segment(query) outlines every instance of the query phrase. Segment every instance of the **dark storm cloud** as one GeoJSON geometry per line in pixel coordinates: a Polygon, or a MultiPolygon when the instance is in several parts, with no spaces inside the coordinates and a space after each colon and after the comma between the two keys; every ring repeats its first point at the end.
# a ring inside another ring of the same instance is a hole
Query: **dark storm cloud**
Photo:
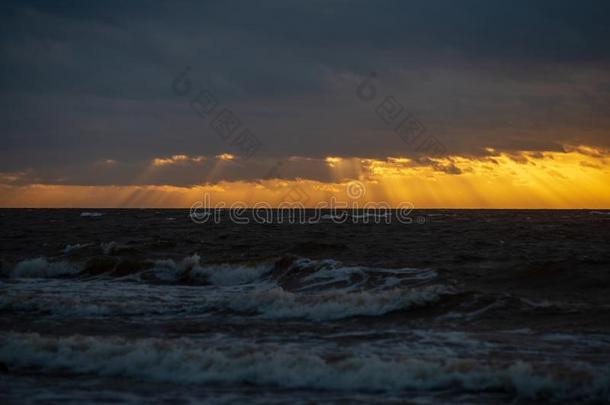
{"type": "MultiPolygon", "coordinates": [[[[188,100],[171,93],[171,80],[188,65],[192,67],[193,92],[204,87],[212,89],[224,108],[230,108],[263,143],[259,158],[289,155],[320,157],[328,155],[378,157],[413,153],[374,112],[384,96],[393,96],[454,154],[481,154],[487,146],[501,149],[559,150],[564,143],[608,146],[610,100],[608,67],[610,56],[609,3],[605,1],[512,1],[290,1],[144,2],[15,1],[2,4],[0,24],[0,106],[0,172],[47,172],[60,179],[80,170],[79,182],[87,182],[87,168],[104,159],[139,162],[176,154],[213,156],[233,150],[189,107],[188,100]],[[378,71],[378,99],[369,105],[357,99],[354,92],[365,73],[378,71]]],[[[92,182],[131,182],[135,174],[126,169],[102,180],[89,173],[92,182]]],[[[167,176],[168,184],[191,181],[167,176]]]]}

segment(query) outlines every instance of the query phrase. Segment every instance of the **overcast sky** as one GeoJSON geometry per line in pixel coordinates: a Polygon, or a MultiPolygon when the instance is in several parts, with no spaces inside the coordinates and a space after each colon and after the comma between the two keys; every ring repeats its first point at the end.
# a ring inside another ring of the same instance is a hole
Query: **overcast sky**
{"type": "Polygon", "coordinates": [[[444,146],[442,154],[480,157],[489,148],[504,151],[561,151],[567,144],[610,148],[610,1],[330,1],[112,1],[97,2],[57,1],[7,1],[0,6],[0,173],[19,173],[19,181],[55,184],[136,184],[140,181],[174,185],[193,184],[204,178],[210,181],[261,178],[273,162],[297,155],[300,166],[284,167],[282,175],[323,179],[316,165],[327,156],[378,158],[418,155],[394,131],[395,122],[385,123],[375,110],[390,96],[444,146]],[[229,152],[241,160],[244,151],[210,127],[216,114],[227,109],[241,122],[237,132],[247,129],[261,144],[247,163],[215,173],[214,156],[229,152]],[[181,170],[141,176],[153,160],[186,154],[181,170]],[[203,90],[217,101],[213,113],[201,117],[189,102],[203,90]],[[373,71],[375,98],[367,101],[358,96],[358,85],[373,71]],[[189,86],[178,92],[173,88],[174,79],[188,68],[189,86]]]}

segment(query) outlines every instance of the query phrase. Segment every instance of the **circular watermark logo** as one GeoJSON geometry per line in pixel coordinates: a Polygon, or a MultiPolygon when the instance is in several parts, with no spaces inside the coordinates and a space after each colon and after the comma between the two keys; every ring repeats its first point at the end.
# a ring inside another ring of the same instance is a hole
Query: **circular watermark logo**
{"type": "Polygon", "coordinates": [[[359,199],[365,196],[366,192],[366,188],[364,184],[362,182],[354,180],[349,182],[346,187],[346,192],[347,196],[351,199],[359,199]]]}

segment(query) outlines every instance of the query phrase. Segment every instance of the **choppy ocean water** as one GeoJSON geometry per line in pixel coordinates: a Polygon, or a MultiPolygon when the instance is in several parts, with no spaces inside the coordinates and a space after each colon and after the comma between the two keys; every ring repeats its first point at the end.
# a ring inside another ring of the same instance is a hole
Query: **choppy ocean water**
{"type": "Polygon", "coordinates": [[[321,402],[501,403],[546,401],[569,402],[609,401],[610,395],[610,216],[607,211],[528,211],[426,210],[412,213],[421,220],[410,223],[335,223],[325,220],[304,224],[236,224],[228,220],[206,224],[193,223],[185,210],[96,210],[85,213],[81,210],[0,210],[1,247],[0,312],[0,401],[5,402],[126,402],[228,403],[321,402]]]}

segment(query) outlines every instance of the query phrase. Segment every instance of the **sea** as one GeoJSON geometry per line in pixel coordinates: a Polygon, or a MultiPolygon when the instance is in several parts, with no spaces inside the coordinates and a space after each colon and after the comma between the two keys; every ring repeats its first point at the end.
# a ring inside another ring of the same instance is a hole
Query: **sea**
{"type": "Polygon", "coordinates": [[[188,209],[4,209],[0,211],[0,403],[114,403],[245,403],[254,404],[355,403],[462,404],[603,403],[610,402],[610,210],[413,210],[411,221],[376,221],[357,211],[342,212],[348,220],[338,221],[331,215],[313,215],[309,221],[236,221],[224,210],[216,221],[195,221],[188,209]]]}

